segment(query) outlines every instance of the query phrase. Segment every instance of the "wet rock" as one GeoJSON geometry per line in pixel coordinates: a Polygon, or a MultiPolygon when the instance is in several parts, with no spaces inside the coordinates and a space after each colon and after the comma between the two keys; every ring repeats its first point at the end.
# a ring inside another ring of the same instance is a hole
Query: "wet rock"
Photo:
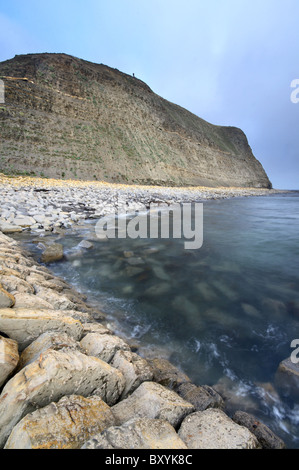
{"type": "Polygon", "coordinates": [[[246,428],[237,424],[231,419],[221,410],[211,408],[204,411],[199,411],[191,414],[184,419],[178,432],[179,437],[183,440],[189,449],[255,449],[260,447],[256,437],[246,428]]]}
{"type": "Polygon", "coordinates": [[[136,417],[156,419],[163,419],[167,421],[174,427],[178,426],[185,416],[194,411],[194,407],[180,397],[174,392],[166,388],[159,384],[152,382],[143,382],[129,397],[121,401],[112,407],[112,410],[118,426],[136,417]]]}
{"type": "Polygon", "coordinates": [[[290,357],[280,363],[275,375],[275,385],[281,395],[289,397],[297,402],[299,399],[299,363],[293,363],[290,357]]]}
{"type": "Polygon", "coordinates": [[[285,443],[264,424],[259,421],[252,415],[242,411],[236,411],[232,418],[236,423],[249,429],[250,432],[255,435],[261,446],[265,449],[281,449],[285,448],[285,443]]]}
{"type": "Polygon", "coordinates": [[[19,360],[18,347],[17,342],[11,339],[0,336],[0,386],[1,388],[11,374],[16,368],[19,360]]]}
{"type": "Polygon", "coordinates": [[[151,366],[153,370],[153,380],[158,383],[173,390],[177,390],[180,385],[187,382],[190,382],[190,378],[185,374],[178,368],[172,364],[166,359],[160,358],[155,358],[148,361],[151,366]]]}
{"type": "Polygon", "coordinates": [[[0,308],[8,308],[12,307],[15,303],[15,297],[3,288],[3,287],[0,283],[0,308]]]}
{"type": "Polygon", "coordinates": [[[77,449],[81,447],[83,443],[95,434],[100,433],[107,428],[113,426],[115,420],[109,406],[99,397],[91,397],[85,398],[78,395],[64,396],[56,403],[53,402],[45,407],[28,414],[14,427],[5,446],[5,449],[77,449]]]}
{"type": "Polygon", "coordinates": [[[130,349],[129,345],[120,338],[116,336],[109,334],[88,333],[80,342],[81,346],[86,350],[87,354],[97,357],[101,359],[106,362],[110,362],[114,356],[117,351],[122,350],[129,351],[130,349]]]}
{"type": "Polygon", "coordinates": [[[189,402],[194,406],[197,411],[202,411],[209,408],[224,408],[224,401],[222,397],[211,387],[206,385],[201,386],[197,386],[193,384],[189,383],[183,383],[178,387],[177,392],[182,398],[189,402]]]}
{"type": "Polygon", "coordinates": [[[20,308],[16,309],[0,309],[0,330],[11,338],[18,342],[20,352],[39,336],[46,331],[57,331],[67,333],[75,339],[78,340],[82,337],[83,328],[81,323],[70,316],[63,315],[60,311],[50,310],[42,309],[44,310],[20,308]]]}
{"type": "Polygon", "coordinates": [[[179,437],[175,430],[167,421],[159,419],[153,419],[143,418],[141,419],[134,419],[120,426],[114,426],[105,430],[100,434],[94,436],[83,445],[82,449],[168,449],[187,449],[186,445],[179,437]]]}
{"type": "Polygon", "coordinates": [[[220,378],[218,382],[213,385],[213,389],[224,399],[225,403],[225,409],[228,413],[233,412],[237,409],[241,409],[247,412],[251,413],[255,413],[258,409],[258,403],[250,394],[250,390],[245,386],[247,385],[237,383],[225,376],[220,378]]]}
{"type": "Polygon", "coordinates": [[[62,259],[64,255],[63,250],[63,245],[56,243],[53,244],[48,246],[42,254],[41,257],[41,261],[44,263],[49,263],[61,260],[62,259]]]}
{"type": "Polygon", "coordinates": [[[81,336],[85,337],[88,333],[109,334],[111,334],[112,336],[113,333],[109,328],[100,323],[88,322],[84,323],[83,321],[83,335],[81,336]]]}
{"type": "Polygon", "coordinates": [[[151,367],[147,361],[135,353],[130,351],[119,350],[115,354],[111,363],[112,366],[121,371],[125,378],[126,383],[121,399],[125,398],[131,393],[139,387],[139,385],[145,381],[151,381],[153,378],[153,371],[151,367]]]}
{"type": "Polygon", "coordinates": [[[123,375],[118,371],[99,359],[83,354],[79,351],[67,350],[56,351],[49,349],[35,361],[24,368],[8,381],[4,388],[0,397],[0,420],[1,424],[0,435],[0,448],[4,445],[13,428],[22,418],[36,409],[57,401],[64,396],[76,394],[86,397],[93,395],[99,396],[109,405],[114,404],[122,393],[125,383],[123,375]]]}
{"type": "Polygon", "coordinates": [[[89,249],[93,248],[94,245],[90,242],[87,240],[83,240],[78,244],[78,248],[80,249],[84,248],[82,249],[89,249]]]}

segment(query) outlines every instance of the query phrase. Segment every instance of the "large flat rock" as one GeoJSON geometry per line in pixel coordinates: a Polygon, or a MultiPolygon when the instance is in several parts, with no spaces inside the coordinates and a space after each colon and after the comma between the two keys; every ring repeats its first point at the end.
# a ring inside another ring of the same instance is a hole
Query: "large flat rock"
{"type": "Polygon", "coordinates": [[[0,330],[11,338],[17,341],[19,346],[20,352],[39,336],[46,331],[60,331],[68,334],[77,340],[81,338],[83,330],[82,324],[70,316],[64,315],[64,312],[42,309],[35,309],[18,308],[14,309],[0,309],[0,330]]]}

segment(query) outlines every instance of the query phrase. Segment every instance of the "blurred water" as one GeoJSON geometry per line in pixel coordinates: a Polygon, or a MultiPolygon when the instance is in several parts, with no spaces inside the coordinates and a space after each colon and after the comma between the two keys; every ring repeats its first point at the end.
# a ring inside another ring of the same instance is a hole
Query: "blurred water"
{"type": "Polygon", "coordinates": [[[141,354],[166,357],[183,369],[195,383],[215,386],[226,397],[229,412],[240,409],[253,413],[282,438],[289,447],[299,448],[299,404],[281,397],[274,388],[274,376],[280,362],[291,354],[290,342],[299,336],[299,192],[290,194],[208,201],[204,203],[204,243],[200,250],[184,250],[184,240],[134,240],[126,239],[102,241],[97,240],[94,233],[94,222],[87,224],[72,235],[59,240],[65,247],[69,260],[51,265],[52,271],[66,279],[98,303],[105,310],[117,333],[132,339],[139,344],[141,354]],[[76,247],[82,238],[91,240],[95,248],[79,253],[76,247]]]}

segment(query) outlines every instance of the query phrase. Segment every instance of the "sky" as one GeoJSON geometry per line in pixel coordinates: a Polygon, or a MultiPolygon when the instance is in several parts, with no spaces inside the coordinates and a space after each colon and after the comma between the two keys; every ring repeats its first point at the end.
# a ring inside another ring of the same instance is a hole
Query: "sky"
{"type": "Polygon", "coordinates": [[[97,63],[101,63],[136,76],[148,84],[153,91],[164,98],[181,106],[213,124],[239,127],[244,131],[255,156],[262,164],[274,187],[281,189],[299,189],[299,0],[68,0],[0,0],[0,62],[20,54],[50,52],[64,53],[97,63]]]}

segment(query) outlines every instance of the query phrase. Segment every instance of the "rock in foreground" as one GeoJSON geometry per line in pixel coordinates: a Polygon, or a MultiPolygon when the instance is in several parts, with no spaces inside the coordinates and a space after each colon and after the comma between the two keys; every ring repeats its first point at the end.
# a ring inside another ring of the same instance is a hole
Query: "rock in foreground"
{"type": "Polygon", "coordinates": [[[227,416],[223,411],[216,409],[210,409],[200,412],[196,412],[186,417],[181,426],[178,432],[179,436],[186,444],[189,449],[255,449],[260,447],[256,437],[246,428],[238,425],[227,416]]]}
{"type": "Polygon", "coordinates": [[[108,427],[113,426],[114,422],[114,418],[108,405],[99,397],[92,397],[86,398],[76,395],[62,397],[58,403],[52,403],[45,407],[37,410],[23,418],[13,430],[5,446],[5,449],[75,449],[80,448],[85,441],[95,434],[99,433],[108,427]]]}
{"type": "Polygon", "coordinates": [[[82,448],[87,449],[173,449],[187,449],[187,448],[183,441],[180,439],[175,430],[168,422],[160,419],[136,418],[120,426],[111,427],[100,434],[95,436],[87,442],[86,442],[82,448]]]}

